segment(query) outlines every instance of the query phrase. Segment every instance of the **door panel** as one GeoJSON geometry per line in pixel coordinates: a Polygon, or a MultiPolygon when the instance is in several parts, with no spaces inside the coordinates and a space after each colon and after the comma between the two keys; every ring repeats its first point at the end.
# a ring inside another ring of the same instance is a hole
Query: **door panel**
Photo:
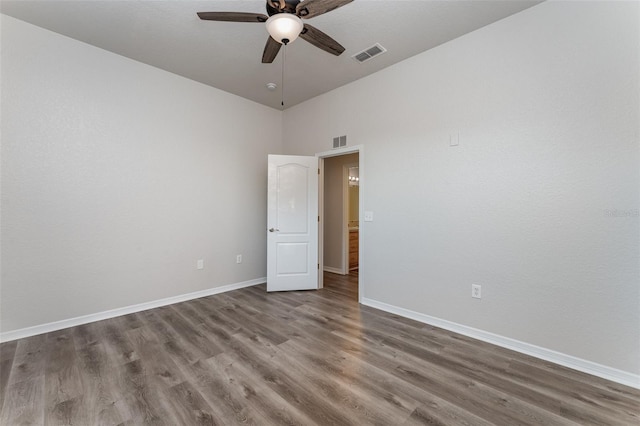
{"type": "Polygon", "coordinates": [[[318,288],[318,275],[317,271],[318,251],[318,163],[317,157],[268,155],[268,176],[267,261],[267,291],[304,290],[318,288]]]}
{"type": "Polygon", "coordinates": [[[277,177],[278,184],[276,225],[280,232],[290,234],[308,234],[308,211],[309,207],[308,202],[308,167],[303,167],[298,164],[285,164],[277,167],[277,177]]]}
{"type": "Polygon", "coordinates": [[[284,243],[277,243],[277,270],[279,275],[302,274],[308,274],[308,264],[309,252],[307,243],[284,243]]]}

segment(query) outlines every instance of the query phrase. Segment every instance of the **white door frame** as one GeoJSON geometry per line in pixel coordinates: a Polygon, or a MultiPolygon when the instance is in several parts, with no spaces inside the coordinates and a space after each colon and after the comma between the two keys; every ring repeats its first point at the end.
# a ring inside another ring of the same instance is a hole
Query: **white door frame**
{"type": "Polygon", "coordinates": [[[318,209],[320,216],[320,220],[318,228],[318,243],[319,241],[318,252],[319,267],[318,274],[318,288],[323,288],[323,279],[324,261],[323,257],[324,235],[324,159],[332,157],[355,153],[359,153],[359,159],[358,163],[360,180],[359,201],[359,266],[358,289],[358,302],[361,303],[364,296],[364,281],[362,271],[362,238],[363,232],[366,232],[363,219],[364,193],[363,188],[366,184],[364,169],[364,145],[354,145],[356,146],[341,148],[314,154],[319,160],[319,198],[318,209]]]}

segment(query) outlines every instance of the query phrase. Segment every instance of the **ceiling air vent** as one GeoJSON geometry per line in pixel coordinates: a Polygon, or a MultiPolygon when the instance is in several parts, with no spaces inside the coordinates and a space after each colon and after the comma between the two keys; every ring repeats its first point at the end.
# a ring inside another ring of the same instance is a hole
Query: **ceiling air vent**
{"type": "Polygon", "coordinates": [[[372,58],[381,54],[387,51],[385,48],[378,43],[375,44],[375,45],[360,52],[352,56],[355,60],[361,63],[365,62],[372,58]]]}

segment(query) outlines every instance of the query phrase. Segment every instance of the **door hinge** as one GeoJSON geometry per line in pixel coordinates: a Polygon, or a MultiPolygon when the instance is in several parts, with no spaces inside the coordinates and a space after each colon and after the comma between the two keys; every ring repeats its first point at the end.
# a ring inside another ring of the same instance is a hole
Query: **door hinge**
{"type": "Polygon", "coordinates": [[[318,175],[320,175],[320,168],[318,168],[318,175]]]}
{"type": "Polygon", "coordinates": [[[317,269],[319,270],[319,262],[317,265],[317,269]]]}

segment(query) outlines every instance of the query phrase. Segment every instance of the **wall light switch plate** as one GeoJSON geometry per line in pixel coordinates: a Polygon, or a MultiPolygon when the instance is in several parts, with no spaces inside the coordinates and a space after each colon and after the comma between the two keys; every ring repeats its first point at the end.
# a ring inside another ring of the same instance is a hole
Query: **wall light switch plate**
{"type": "Polygon", "coordinates": [[[202,259],[198,260],[197,261],[197,268],[198,270],[202,270],[204,267],[204,260],[202,259]]]}
{"type": "Polygon", "coordinates": [[[373,212],[371,211],[365,211],[364,214],[364,221],[367,222],[372,222],[373,220],[373,212]]]}

